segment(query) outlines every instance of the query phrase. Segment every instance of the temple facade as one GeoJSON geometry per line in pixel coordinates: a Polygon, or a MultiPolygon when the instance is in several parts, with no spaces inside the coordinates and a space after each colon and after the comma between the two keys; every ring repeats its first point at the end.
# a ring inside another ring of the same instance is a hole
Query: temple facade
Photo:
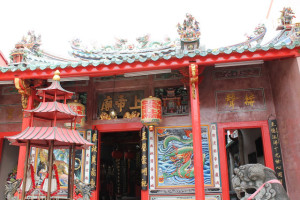
{"type": "MultiPolygon", "coordinates": [[[[296,199],[300,194],[297,184],[300,180],[300,175],[297,164],[300,163],[299,147],[300,85],[300,24],[292,21],[294,14],[290,8],[283,8],[276,34],[272,40],[265,42],[264,37],[267,32],[265,25],[261,24],[256,27],[253,33],[240,43],[215,49],[205,49],[201,44],[201,34],[199,24],[192,15],[187,14],[183,22],[177,25],[178,40],[167,38],[163,41],[150,41],[150,35],[139,36],[134,43],[123,39],[117,39],[116,44],[99,47],[90,47],[79,39],[72,40],[71,45],[73,60],[55,56],[42,49],[41,37],[31,31],[17,43],[11,53],[10,62],[0,61],[0,107],[2,111],[0,126],[0,180],[4,182],[24,177],[25,148],[10,146],[5,137],[19,134],[30,125],[30,117],[23,110],[35,108],[41,100],[37,95],[38,89],[49,86],[55,71],[59,69],[62,87],[77,93],[67,103],[76,113],[87,116],[75,125],[82,137],[95,145],[86,150],[75,150],[75,178],[89,185],[92,192],[90,199],[110,200],[114,199],[171,200],[184,199],[231,200],[238,199],[231,182],[234,169],[244,164],[259,163],[271,168],[287,191],[291,200],[296,199]],[[149,105],[153,107],[148,111],[142,108],[149,105]],[[146,100],[155,100],[143,103],[146,100]]],[[[39,199],[43,194],[39,191],[45,178],[47,150],[32,147],[30,157],[36,187],[28,199],[39,199]]],[[[69,163],[68,150],[54,149],[54,160],[58,169],[59,189],[52,198],[62,199],[66,198],[68,167],[69,163]]],[[[38,119],[35,126],[50,126],[44,119],[38,119]]],[[[58,122],[59,127],[69,127],[75,124],[58,122]]],[[[0,188],[0,193],[4,194],[4,184],[0,188]]],[[[74,194],[74,199],[80,198],[80,194],[74,194]]]]}

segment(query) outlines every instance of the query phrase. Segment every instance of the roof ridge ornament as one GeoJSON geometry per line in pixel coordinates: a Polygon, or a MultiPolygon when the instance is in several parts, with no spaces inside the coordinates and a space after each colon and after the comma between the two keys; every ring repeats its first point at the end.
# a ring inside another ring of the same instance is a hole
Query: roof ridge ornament
{"type": "Polygon", "coordinates": [[[295,18],[295,14],[291,8],[292,7],[284,7],[282,11],[280,11],[281,13],[281,15],[279,19],[281,20],[281,25],[285,26],[286,25],[291,25],[292,23],[293,18],[295,18]]]}
{"type": "Polygon", "coordinates": [[[60,81],[60,72],[61,71],[57,70],[53,73],[56,75],[53,76],[53,80],[56,81],[60,81]]]}
{"type": "Polygon", "coordinates": [[[181,41],[192,41],[199,40],[201,34],[200,30],[199,23],[191,14],[187,13],[186,15],[186,19],[184,21],[182,25],[179,22],[177,26],[177,31],[180,36],[181,41]]]}
{"type": "Polygon", "coordinates": [[[179,22],[177,25],[177,31],[180,36],[181,44],[181,49],[184,50],[189,50],[187,51],[199,49],[200,45],[200,37],[201,33],[200,30],[199,23],[191,14],[187,13],[186,15],[186,19],[184,21],[182,25],[179,22]]]}

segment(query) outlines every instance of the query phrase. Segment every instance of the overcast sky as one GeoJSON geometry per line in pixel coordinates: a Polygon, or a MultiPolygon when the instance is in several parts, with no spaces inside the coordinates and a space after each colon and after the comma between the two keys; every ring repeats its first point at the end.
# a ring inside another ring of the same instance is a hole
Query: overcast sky
{"type": "Polygon", "coordinates": [[[2,0],[1,5],[0,17],[1,21],[0,44],[0,49],[7,58],[15,43],[21,40],[22,36],[26,34],[28,30],[33,30],[42,36],[42,44],[41,49],[59,56],[68,57],[68,51],[70,51],[70,46],[69,41],[75,38],[80,38],[83,42],[90,43],[96,43],[99,45],[115,44],[115,38],[128,38],[129,41],[135,41],[135,38],[143,35],[149,33],[152,40],[163,41],[167,35],[173,39],[179,38],[176,31],[176,26],[178,22],[182,23],[185,18],[185,13],[190,13],[200,22],[201,34],[201,44],[208,48],[215,48],[241,42],[246,39],[245,33],[251,34],[257,24],[266,23],[268,30],[267,38],[273,38],[274,34],[280,14],[280,10],[285,6],[291,6],[298,18],[294,19],[294,22],[300,22],[300,0],[274,0],[270,15],[267,22],[266,17],[271,1],[272,0],[176,0],[153,0],[149,1],[137,0],[50,0],[2,0]]]}

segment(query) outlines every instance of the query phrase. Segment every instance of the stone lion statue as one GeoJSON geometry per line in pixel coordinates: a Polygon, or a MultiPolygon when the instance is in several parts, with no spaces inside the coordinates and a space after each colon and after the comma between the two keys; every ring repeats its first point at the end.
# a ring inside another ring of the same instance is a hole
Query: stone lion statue
{"type": "Polygon", "coordinates": [[[76,194],[79,194],[79,192],[82,196],[83,197],[78,200],[90,200],[91,194],[91,185],[89,184],[87,184],[83,182],[78,179],[75,179],[75,186],[76,186],[75,190],[76,194]]]}
{"type": "Polygon", "coordinates": [[[18,180],[11,181],[7,181],[7,184],[5,186],[5,193],[6,199],[11,200],[16,200],[17,198],[18,197],[14,197],[15,192],[16,193],[20,186],[22,181],[22,179],[16,179],[18,180]]]}
{"type": "Polygon", "coordinates": [[[274,171],[260,164],[247,164],[234,169],[234,174],[232,180],[232,184],[234,189],[237,194],[238,198],[242,200],[248,200],[249,198],[255,200],[290,200],[285,190],[277,178],[274,171]],[[258,189],[259,191],[254,195],[253,195],[258,189]]]}

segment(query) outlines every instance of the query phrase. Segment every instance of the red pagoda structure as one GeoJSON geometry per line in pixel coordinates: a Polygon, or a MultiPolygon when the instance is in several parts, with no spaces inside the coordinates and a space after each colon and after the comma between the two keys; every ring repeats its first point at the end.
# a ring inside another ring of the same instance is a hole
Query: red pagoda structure
{"type": "MultiPolygon", "coordinates": [[[[24,175],[22,187],[22,200],[30,193],[26,191],[26,186],[29,156],[31,147],[44,148],[48,149],[48,173],[45,178],[49,180],[53,175],[53,168],[57,176],[57,166],[53,165],[53,150],[57,148],[62,149],[69,149],[69,157],[68,190],[68,198],[73,199],[75,156],[75,149],[86,149],[93,144],[85,140],[76,129],[76,121],[85,116],[75,113],[66,103],[68,99],[72,98],[74,93],[63,89],[60,84],[60,72],[57,70],[54,75],[52,84],[48,87],[43,89],[38,89],[36,95],[42,99],[42,102],[35,108],[31,110],[25,110],[24,112],[30,114],[30,126],[25,129],[24,131],[17,135],[6,138],[11,142],[12,145],[21,146],[26,146],[26,153],[24,175]],[[36,119],[42,120],[50,122],[51,126],[47,127],[34,127],[34,121],[36,119]],[[71,122],[71,129],[57,127],[57,122],[67,122],[65,121],[71,122]]],[[[51,188],[52,181],[48,181],[48,191],[46,192],[41,188],[43,194],[47,196],[47,200],[50,200],[50,198],[59,192],[57,191],[51,193],[52,186],[51,188]]],[[[58,185],[59,189],[59,181],[57,179],[58,185]]]]}

